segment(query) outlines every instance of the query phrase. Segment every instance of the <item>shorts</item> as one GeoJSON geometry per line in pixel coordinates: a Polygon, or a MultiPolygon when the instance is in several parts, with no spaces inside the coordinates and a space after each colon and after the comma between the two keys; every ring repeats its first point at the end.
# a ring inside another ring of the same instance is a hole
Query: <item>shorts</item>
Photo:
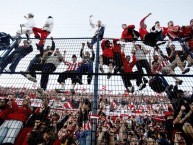
{"type": "Polygon", "coordinates": [[[103,60],[103,65],[107,65],[112,64],[114,65],[114,61],[113,58],[109,58],[104,56],[102,56],[103,60]]]}

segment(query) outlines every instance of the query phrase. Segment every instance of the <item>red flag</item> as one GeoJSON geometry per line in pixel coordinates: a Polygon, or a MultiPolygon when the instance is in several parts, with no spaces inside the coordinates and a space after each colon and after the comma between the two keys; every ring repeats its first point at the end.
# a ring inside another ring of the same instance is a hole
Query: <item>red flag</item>
{"type": "Polygon", "coordinates": [[[72,103],[69,101],[64,103],[64,107],[67,109],[73,109],[72,103]]]}

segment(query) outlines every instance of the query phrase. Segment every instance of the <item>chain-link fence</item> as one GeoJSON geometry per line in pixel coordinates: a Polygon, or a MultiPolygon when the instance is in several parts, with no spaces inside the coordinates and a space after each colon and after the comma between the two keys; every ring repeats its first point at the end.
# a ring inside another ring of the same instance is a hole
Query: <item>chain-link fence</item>
{"type": "Polygon", "coordinates": [[[0,144],[6,143],[19,144],[52,144],[57,145],[62,144],[66,145],[77,144],[83,145],[98,144],[112,145],[121,144],[125,145],[166,144],[191,144],[193,136],[192,121],[192,112],[193,108],[192,101],[192,70],[193,60],[186,50],[185,45],[181,45],[177,42],[167,42],[154,48],[144,45],[141,41],[131,42],[123,42],[116,39],[105,39],[92,46],[89,42],[91,38],[56,38],[52,39],[47,39],[45,45],[41,47],[37,45],[38,40],[31,38],[31,42],[21,39],[21,43],[17,46],[19,39],[13,40],[13,45],[1,50],[0,70],[1,74],[0,79],[0,94],[1,98],[0,111],[0,144]]]}

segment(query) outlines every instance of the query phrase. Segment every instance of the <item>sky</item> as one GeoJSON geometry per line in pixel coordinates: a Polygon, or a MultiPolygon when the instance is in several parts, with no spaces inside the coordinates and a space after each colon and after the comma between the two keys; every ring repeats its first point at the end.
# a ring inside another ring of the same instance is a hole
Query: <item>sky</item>
{"type": "Polygon", "coordinates": [[[149,28],[154,25],[155,21],[159,20],[162,26],[166,26],[168,21],[173,20],[175,24],[182,25],[187,25],[192,17],[192,10],[193,1],[191,0],[138,0],[6,0],[1,3],[0,16],[1,19],[0,24],[0,31],[6,30],[6,32],[10,32],[11,34],[15,34],[15,29],[19,29],[19,24],[25,22],[23,16],[30,12],[34,13],[36,22],[38,27],[42,27],[47,17],[51,15],[54,18],[55,24],[52,35],[56,37],[80,37],[84,36],[87,37],[93,34],[89,32],[90,28],[88,18],[91,14],[94,15],[95,22],[100,19],[106,26],[105,37],[120,37],[121,29],[121,24],[125,23],[128,24],[135,24],[137,29],[139,24],[140,19],[146,15],[151,12],[152,14],[146,21],[149,28]]]}
{"type": "MultiPolygon", "coordinates": [[[[149,13],[151,12],[152,14],[146,21],[149,30],[153,26],[156,21],[160,21],[161,26],[166,26],[168,21],[173,20],[176,25],[188,25],[190,20],[192,18],[193,8],[192,10],[193,0],[124,0],[7,0],[2,2],[1,1],[0,18],[1,18],[0,25],[0,31],[15,35],[16,30],[20,29],[19,25],[25,22],[24,15],[30,12],[34,13],[35,16],[36,26],[41,28],[44,24],[48,16],[52,16],[54,19],[54,25],[53,32],[48,36],[59,37],[91,37],[93,33],[89,24],[89,16],[93,15],[94,21],[101,20],[106,27],[104,37],[109,38],[120,38],[122,30],[120,25],[124,23],[129,24],[133,24],[136,26],[136,30],[138,30],[140,20],[149,13]]],[[[12,86],[13,79],[18,86],[25,84],[30,87],[32,84],[21,76],[17,75],[17,80],[15,75],[3,75],[6,78],[2,80],[2,75],[1,77],[1,83],[7,86],[12,86]]],[[[74,53],[78,55],[81,42],[77,42],[73,45],[68,42],[65,43],[59,40],[58,45],[61,49],[68,49],[69,52],[69,56],[74,53]],[[73,46],[73,49],[69,48],[73,46]]],[[[120,90],[123,91],[122,83],[120,77],[114,77],[109,81],[101,81],[100,88],[104,85],[108,87],[106,89],[113,90],[116,86],[117,81],[120,87],[117,92],[120,90]]],[[[18,67],[17,71],[24,70],[26,65],[30,60],[37,52],[35,50],[30,56],[21,61],[18,67]]],[[[59,87],[54,79],[58,77],[51,79],[49,88],[53,89],[59,87]]],[[[182,87],[189,87],[188,83],[182,87]]],[[[107,77],[99,78],[101,80],[107,77]]],[[[86,85],[82,87],[87,87],[86,85]]]]}

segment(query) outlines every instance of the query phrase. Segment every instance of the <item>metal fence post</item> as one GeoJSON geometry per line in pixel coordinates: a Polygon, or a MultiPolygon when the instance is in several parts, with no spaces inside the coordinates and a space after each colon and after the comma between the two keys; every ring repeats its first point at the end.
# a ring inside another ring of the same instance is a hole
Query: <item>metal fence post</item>
{"type": "MultiPolygon", "coordinates": [[[[100,48],[99,43],[99,39],[97,36],[97,40],[96,55],[95,71],[96,75],[95,73],[94,86],[94,91],[93,102],[92,111],[93,115],[97,115],[97,111],[98,99],[98,80],[99,64],[99,50],[100,48]]],[[[98,119],[94,118],[92,120],[92,132],[91,141],[91,145],[96,145],[97,141],[97,136],[96,138],[97,132],[97,120],[98,119]]]]}

